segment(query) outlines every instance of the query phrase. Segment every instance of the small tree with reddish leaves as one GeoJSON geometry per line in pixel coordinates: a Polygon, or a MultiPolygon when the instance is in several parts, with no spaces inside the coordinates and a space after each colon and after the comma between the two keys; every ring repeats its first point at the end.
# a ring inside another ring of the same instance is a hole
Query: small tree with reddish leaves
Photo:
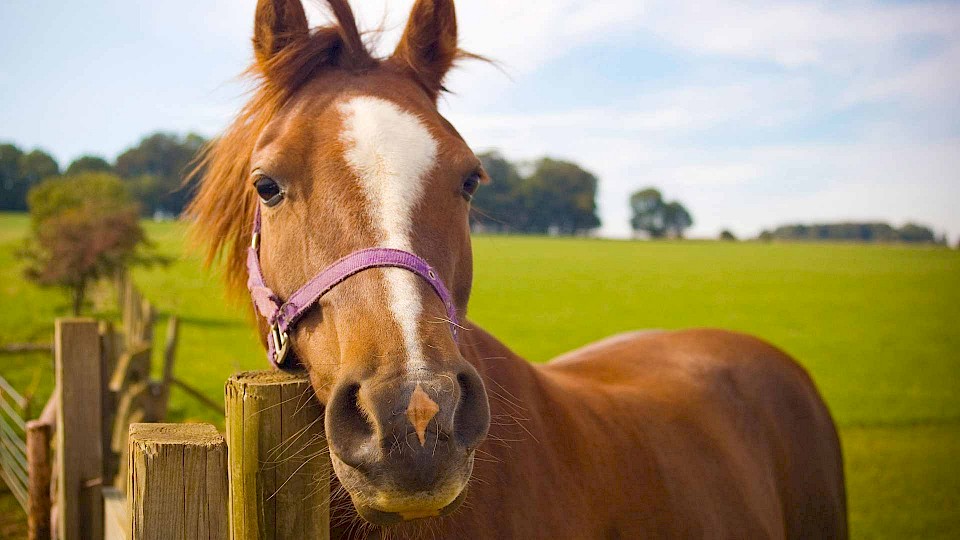
{"type": "Polygon", "coordinates": [[[32,236],[26,243],[21,255],[27,262],[25,277],[43,286],[60,286],[70,291],[73,315],[79,315],[90,286],[99,279],[115,275],[117,271],[131,264],[159,261],[159,257],[143,254],[141,248],[149,247],[143,230],[139,222],[139,208],[131,199],[119,178],[109,173],[85,173],[77,175],[46,180],[31,190],[28,199],[32,221],[32,236]]]}

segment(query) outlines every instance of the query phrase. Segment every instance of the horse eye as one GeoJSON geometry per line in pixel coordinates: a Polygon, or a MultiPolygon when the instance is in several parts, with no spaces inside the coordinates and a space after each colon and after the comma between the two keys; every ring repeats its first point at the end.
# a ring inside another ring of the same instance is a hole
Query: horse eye
{"type": "Polygon", "coordinates": [[[477,173],[473,173],[464,180],[461,191],[462,196],[468,201],[470,201],[480,185],[480,175],[477,173]]]}
{"type": "Polygon", "coordinates": [[[277,205],[283,198],[284,192],[274,180],[266,176],[262,176],[254,182],[254,186],[263,203],[269,207],[277,205]]]}

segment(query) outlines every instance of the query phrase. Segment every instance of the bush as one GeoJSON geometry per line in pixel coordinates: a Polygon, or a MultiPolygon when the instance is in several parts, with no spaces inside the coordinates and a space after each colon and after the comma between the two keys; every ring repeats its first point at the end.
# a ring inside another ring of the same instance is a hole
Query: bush
{"type": "Polygon", "coordinates": [[[130,264],[160,261],[158,257],[138,254],[138,247],[149,247],[139,221],[139,207],[131,199],[120,179],[109,173],[86,173],[45,180],[31,190],[28,197],[32,226],[32,234],[19,254],[26,260],[25,277],[43,286],[59,286],[70,292],[74,316],[81,312],[88,287],[98,279],[110,276],[130,264]]]}
{"type": "Polygon", "coordinates": [[[719,234],[719,239],[722,241],[737,241],[737,237],[730,231],[725,229],[719,234]]]}

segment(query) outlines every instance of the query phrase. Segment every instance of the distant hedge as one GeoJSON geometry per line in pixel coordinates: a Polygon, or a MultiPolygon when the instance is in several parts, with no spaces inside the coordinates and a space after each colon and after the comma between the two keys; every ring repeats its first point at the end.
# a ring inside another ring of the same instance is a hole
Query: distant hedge
{"type": "Polygon", "coordinates": [[[937,243],[946,243],[945,237],[937,238],[936,234],[928,227],[909,222],[898,229],[887,223],[881,222],[843,222],[841,223],[813,224],[797,224],[783,225],[771,230],[764,230],[760,235],[761,240],[829,241],[878,242],[937,243]]]}

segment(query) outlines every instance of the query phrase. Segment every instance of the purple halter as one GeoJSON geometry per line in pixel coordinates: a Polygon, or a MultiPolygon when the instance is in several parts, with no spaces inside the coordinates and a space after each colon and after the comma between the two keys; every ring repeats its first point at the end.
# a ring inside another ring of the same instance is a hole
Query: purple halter
{"type": "Polygon", "coordinates": [[[296,291],[284,302],[265,284],[259,262],[259,242],[261,227],[261,212],[258,204],[254,220],[252,240],[247,257],[248,280],[247,285],[256,308],[269,324],[270,329],[267,335],[267,355],[272,364],[283,369],[289,350],[288,334],[300,318],[315,305],[320,298],[338,284],[353,275],[367,269],[381,267],[394,267],[408,270],[424,279],[432,288],[444,304],[454,340],[457,341],[458,318],[452,297],[437,273],[425,260],[410,252],[389,248],[369,248],[356,251],[329,265],[296,291]]]}

